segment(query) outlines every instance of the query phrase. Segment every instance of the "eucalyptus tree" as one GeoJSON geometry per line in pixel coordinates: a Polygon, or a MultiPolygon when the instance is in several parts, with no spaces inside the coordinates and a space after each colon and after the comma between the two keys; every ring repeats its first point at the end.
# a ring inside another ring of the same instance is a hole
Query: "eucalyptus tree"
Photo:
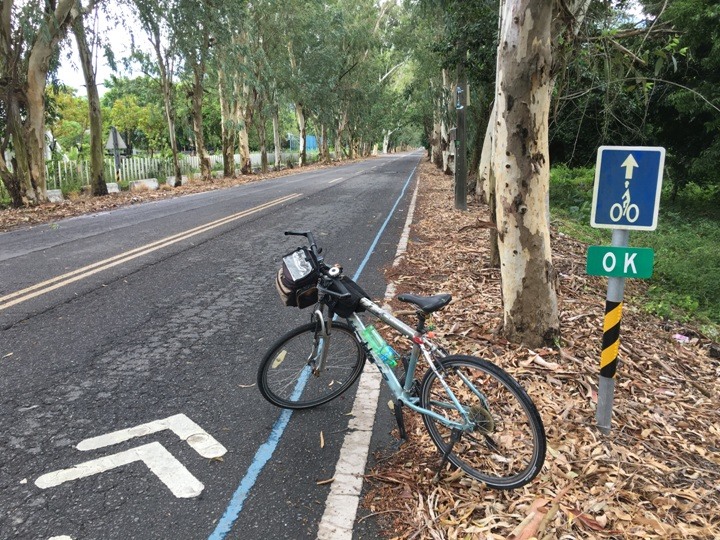
{"type": "Polygon", "coordinates": [[[313,53],[324,43],[322,37],[328,27],[322,28],[316,24],[319,16],[325,12],[322,2],[306,2],[298,0],[286,0],[273,3],[277,13],[282,13],[282,33],[285,56],[284,68],[279,74],[281,90],[293,104],[300,138],[299,155],[300,166],[307,164],[306,145],[308,111],[311,106],[316,90],[314,86],[317,81],[313,72],[318,65],[313,53]]]}
{"type": "Polygon", "coordinates": [[[250,49],[247,42],[248,36],[252,34],[250,18],[244,17],[232,22],[233,33],[216,43],[212,67],[214,73],[213,80],[216,84],[220,116],[220,142],[223,159],[223,170],[226,177],[235,175],[235,149],[237,143],[241,159],[241,169],[244,174],[250,172],[250,153],[247,126],[247,116],[250,112],[247,106],[247,97],[249,89],[245,79],[248,73],[247,64],[247,57],[250,49]]]}
{"type": "Polygon", "coordinates": [[[172,47],[164,52],[165,65],[169,55],[182,59],[183,74],[189,81],[188,99],[189,99],[196,153],[200,162],[200,171],[203,179],[211,180],[211,168],[203,125],[203,98],[206,91],[208,69],[217,44],[229,38],[237,21],[244,16],[245,0],[230,0],[219,2],[212,0],[169,0],[161,6],[164,29],[161,33],[172,47]]]}
{"type": "MultiPolygon", "coordinates": [[[[77,0],[59,0],[42,2],[37,0],[19,2],[12,0],[3,0],[0,6],[0,112],[3,116],[0,145],[0,176],[8,191],[14,206],[34,204],[47,200],[45,164],[45,93],[49,71],[56,65],[59,44],[78,15],[79,10],[73,10],[77,0]],[[6,150],[11,150],[14,154],[9,165],[6,161],[6,150]]],[[[92,10],[97,1],[92,0],[86,5],[85,10],[92,10]]]]}
{"type": "Polygon", "coordinates": [[[337,0],[334,16],[335,23],[343,32],[334,41],[340,63],[336,66],[334,75],[331,79],[335,108],[334,114],[336,126],[336,146],[344,146],[343,140],[347,134],[349,158],[354,158],[356,153],[365,146],[382,138],[382,128],[385,124],[381,117],[377,122],[369,121],[378,107],[380,98],[390,81],[390,77],[395,69],[382,61],[392,57],[386,53],[393,47],[392,30],[400,7],[394,2],[384,2],[337,0]]]}
{"type": "Polygon", "coordinates": [[[195,1],[191,0],[174,0],[172,5],[168,11],[168,18],[173,38],[177,46],[178,51],[183,57],[185,70],[191,81],[189,95],[193,130],[195,142],[195,149],[200,165],[200,173],[203,180],[209,181],[211,177],[211,167],[209,155],[206,148],[203,126],[203,109],[202,109],[205,79],[209,57],[212,53],[211,48],[215,43],[213,32],[215,28],[214,24],[217,20],[217,12],[218,6],[208,0],[195,1]]]}
{"type": "Polygon", "coordinates": [[[532,347],[551,343],[559,333],[556,287],[557,273],[552,264],[547,197],[549,189],[548,128],[550,105],[552,54],[551,40],[552,0],[507,0],[502,16],[497,65],[495,131],[492,152],[493,170],[497,185],[497,221],[504,309],[504,332],[511,341],[520,342],[532,347]]]}
{"type": "Polygon", "coordinates": [[[533,346],[552,343],[559,333],[556,281],[557,275],[552,262],[549,223],[549,121],[551,98],[556,81],[558,61],[553,55],[562,43],[571,44],[585,17],[590,0],[579,0],[564,3],[556,13],[557,4],[551,1],[505,0],[501,3],[494,104],[485,138],[483,157],[480,166],[480,176],[487,175],[491,216],[496,223],[496,235],[502,282],[505,335],[511,340],[533,346]]]}
{"type": "MultiPolygon", "coordinates": [[[[78,0],[71,12],[75,19],[73,26],[73,31],[76,41],[87,94],[90,137],[90,184],[92,194],[96,196],[108,195],[108,191],[104,174],[104,153],[101,104],[96,82],[95,71],[92,60],[93,52],[88,42],[84,18],[89,12],[84,11],[78,0]]],[[[98,41],[94,40],[95,47],[99,45],[98,41]]]]}
{"type": "MultiPolygon", "coordinates": [[[[175,78],[180,62],[177,46],[175,33],[171,31],[169,16],[171,10],[174,6],[171,0],[130,0],[142,27],[153,49],[155,62],[142,61],[145,72],[158,76],[161,90],[173,164],[174,178],[170,183],[173,187],[181,184],[182,176],[179,160],[179,150],[176,131],[177,114],[175,104],[175,78]]],[[[144,54],[138,53],[137,57],[144,61],[144,54]]]]}
{"type": "Polygon", "coordinates": [[[250,8],[246,20],[252,25],[247,33],[244,70],[245,89],[244,96],[248,112],[246,119],[248,124],[254,126],[259,142],[262,172],[268,172],[268,137],[267,128],[268,122],[272,121],[273,139],[275,154],[274,163],[277,170],[280,166],[279,101],[278,63],[286,60],[287,51],[282,35],[283,15],[272,2],[259,2],[250,8]]]}

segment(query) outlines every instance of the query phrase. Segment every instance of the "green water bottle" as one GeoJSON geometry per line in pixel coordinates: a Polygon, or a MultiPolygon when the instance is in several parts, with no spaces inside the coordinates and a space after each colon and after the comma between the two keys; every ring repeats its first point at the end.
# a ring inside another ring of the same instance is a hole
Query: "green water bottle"
{"type": "Polygon", "coordinates": [[[373,353],[382,361],[387,365],[394,368],[397,364],[398,354],[382,337],[375,328],[374,326],[368,325],[362,332],[362,337],[367,343],[373,353]]]}

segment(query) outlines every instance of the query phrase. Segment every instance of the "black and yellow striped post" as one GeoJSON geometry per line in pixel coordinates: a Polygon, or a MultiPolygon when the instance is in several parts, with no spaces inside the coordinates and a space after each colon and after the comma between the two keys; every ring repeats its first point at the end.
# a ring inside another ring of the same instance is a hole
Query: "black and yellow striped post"
{"type": "Polygon", "coordinates": [[[622,309],[623,303],[606,300],[603,328],[602,349],[600,367],[600,375],[607,378],[614,378],[616,373],[618,360],[618,355],[620,340],[620,326],[622,315],[622,309]]]}
{"type": "MultiPolygon", "coordinates": [[[[624,277],[610,277],[608,281],[603,328],[602,348],[600,364],[600,373],[598,391],[598,399],[596,413],[596,425],[605,434],[609,434],[610,430],[614,395],[615,381],[620,343],[620,326],[621,322],[625,279],[624,277]]],[[[612,246],[621,247],[627,247],[629,240],[629,231],[624,229],[614,229],[612,235],[612,246]]]]}

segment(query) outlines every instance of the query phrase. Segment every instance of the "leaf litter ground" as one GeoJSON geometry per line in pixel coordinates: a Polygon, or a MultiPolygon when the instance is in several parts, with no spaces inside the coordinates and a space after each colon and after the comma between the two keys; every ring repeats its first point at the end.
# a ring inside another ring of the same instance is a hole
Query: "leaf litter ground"
{"type": "MultiPolygon", "coordinates": [[[[468,213],[453,210],[452,180],[425,162],[420,168],[420,193],[408,250],[399,267],[387,271],[398,291],[422,294],[452,292],[454,301],[434,317],[438,337],[451,352],[483,356],[507,370],[524,386],[541,412],[548,437],[548,452],[544,468],[532,483],[512,492],[492,490],[457,471],[446,470],[438,483],[433,482],[439,457],[418,415],[405,413],[409,439],[396,453],[378,460],[379,465],[366,476],[371,485],[363,506],[380,519],[389,537],[408,539],[602,539],[606,538],[691,539],[720,539],[720,360],[714,357],[718,346],[692,328],[655,318],[637,309],[646,286],[643,282],[627,280],[611,435],[603,436],[594,425],[606,280],[585,275],[585,245],[553,230],[553,262],[559,272],[558,289],[562,338],[558,348],[531,350],[508,343],[498,333],[503,321],[499,270],[488,267],[489,237],[487,206],[472,204],[468,213]],[[676,333],[690,338],[683,343],[677,342],[676,333]]],[[[397,311],[407,310],[407,304],[393,304],[397,311]]]]}

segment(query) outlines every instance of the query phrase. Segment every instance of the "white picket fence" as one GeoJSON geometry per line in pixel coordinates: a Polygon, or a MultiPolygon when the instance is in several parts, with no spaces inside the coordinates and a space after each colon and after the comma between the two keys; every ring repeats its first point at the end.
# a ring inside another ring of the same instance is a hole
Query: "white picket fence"
{"type": "MultiPolygon", "coordinates": [[[[104,175],[107,182],[119,181],[128,182],[148,178],[156,178],[163,181],[166,177],[174,174],[172,159],[148,158],[142,158],[134,157],[120,160],[119,175],[116,175],[114,161],[111,157],[105,160],[105,166],[104,175]]],[[[78,187],[90,184],[90,161],[52,161],[46,163],[46,176],[48,189],[63,189],[63,187],[78,187]]],[[[192,164],[183,156],[180,162],[182,173],[186,174],[193,169],[192,164]]]]}
{"type": "MultiPolygon", "coordinates": [[[[46,162],[47,189],[76,189],[90,184],[90,162],[83,160],[74,161],[68,160],[46,162]]],[[[163,183],[168,176],[174,175],[172,159],[133,157],[120,159],[119,181],[124,183],[149,178],[155,178],[163,183]]],[[[180,155],[180,165],[183,176],[199,171],[199,158],[195,156],[180,155]]],[[[104,173],[106,182],[114,182],[118,180],[113,158],[106,158],[104,173]]],[[[281,157],[281,163],[283,167],[290,163],[297,164],[299,159],[298,152],[282,152],[281,157]]],[[[212,169],[221,169],[223,162],[222,155],[211,155],[210,160],[212,169]]],[[[261,166],[261,155],[258,151],[250,154],[252,166],[255,170],[261,166]]],[[[8,194],[0,181],[0,198],[7,198],[8,194]]],[[[274,153],[268,152],[268,158],[269,166],[274,166],[274,153]]],[[[240,169],[240,156],[236,153],[235,158],[236,169],[240,169]]],[[[317,155],[317,151],[308,153],[309,157],[313,158],[317,155]]]]}

